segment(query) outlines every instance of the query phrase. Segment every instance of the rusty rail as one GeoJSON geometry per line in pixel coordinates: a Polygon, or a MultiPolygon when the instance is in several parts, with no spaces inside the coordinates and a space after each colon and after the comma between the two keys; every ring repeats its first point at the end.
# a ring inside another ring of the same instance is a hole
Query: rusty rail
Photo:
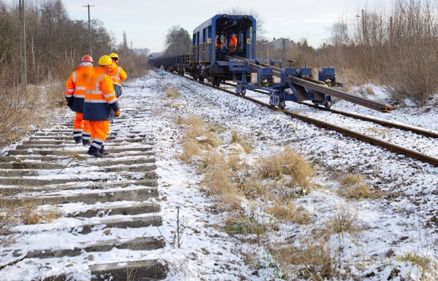
{"type": "MultiPolygon", "coordinates": [[[[343,111],[331,108],[332,109],[328,109],[321,107],[316,107],[312,104],[304,102],[300,102],[298,103],[307,106],[320,110],[327,111],[333,113],[360,120],[370,122],[381,125],[385,127],[399,129],[405,131],[409,131],[413,133],[427,137],[438,139],[438,132],[436,131],[426,129],[419,127],[413,126],[392,121],[385,120],[369,116],[362,115],[355,113],[343,111]]],[[[269,95],[269,93],[265,91],[259,90],[251,90],[262,94],[269,95]]],[[[235,87],[237,85],[230,83],[222,83],[228,85],[235,87]]]]}
{"type": "MultiPolygon", "coordinates": [[[[438,167],[438,159],[400,146],[377,139],[373,137],[367,136],[354,131],[310,117],[297,113],[291,112],[274,107],[268,104],[251,97],[239,95],[232,91],[226,89],[215,87],[211,85],[202,83],[203,85],[237,96],[245,99],[255,103],[261,106],[266,107],[274,111],[282,112],[287,115],[291,117],[316,126],[325,129],[337,132],[345,136],[350,137],[355,139],[387,150],[391,152],[403,155],[409,158],[417,160],[421,162],[429,164],[433,166],[438,167]]],[[[200,83],[190,77],[182,76],[188,79],[200,83]]]]}

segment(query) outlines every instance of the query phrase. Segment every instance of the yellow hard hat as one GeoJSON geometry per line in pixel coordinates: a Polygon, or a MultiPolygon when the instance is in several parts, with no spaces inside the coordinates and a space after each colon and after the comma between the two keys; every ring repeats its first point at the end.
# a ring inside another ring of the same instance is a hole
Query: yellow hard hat
{"type": "Polygon", "coordinates": [[[114,53],[109,54],[109,57],[113,59],[118,59],[119,58],[117,53],[116,53],[112,52],[114,53]]]}
{"type": "Polygon", "coordinates": [[[112,60],[110,56],[106,55],[104,55],[100,57],[98,63],[101,66],[107,66],[112,64],[112,60]]]}

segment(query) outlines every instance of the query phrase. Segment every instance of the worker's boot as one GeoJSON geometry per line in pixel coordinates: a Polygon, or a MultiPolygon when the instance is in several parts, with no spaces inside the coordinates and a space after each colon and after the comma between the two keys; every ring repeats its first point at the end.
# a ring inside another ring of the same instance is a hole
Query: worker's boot
{"type": "Polygon", "coordinates": [[[104,155],[108,155],[108,151],[106,150],[105,149],[103,144],[100,150],[100,154],[104,155]]]}
{"type": "Polygon", "coordinates": [[[82,132],[78,131],[73,131],[73,137],[76,144],[77,144],[81,143],[82,137],[82,132]]]}
{"type": "Polygon", "coordinates": [[[100,149],[99,149],[96,147],[92,145],[91,145],[87,153],[89,155],[93,156],[97,158],[100,158],[104,156],[100,153],[100,149]]]}
{"type": "Polygon", "coordinates": [[[74,137],[74,140],[76,144],[80,144],[82,139],[81,137],[74,137]]]}
{"type": "Polygon", "coordinates": [[[91,144],[90,139],[91,141],[91,136],[87,134],[84,133],[82,136],[82,142],[83,146],[89,146],[91,144]]]}

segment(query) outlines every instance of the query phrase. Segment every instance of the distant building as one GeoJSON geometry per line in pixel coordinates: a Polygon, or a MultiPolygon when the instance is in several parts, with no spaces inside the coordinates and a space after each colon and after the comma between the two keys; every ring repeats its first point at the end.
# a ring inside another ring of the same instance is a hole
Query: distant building
{"type": "Polygon", "coordinates": [[[274,38],[269,44],[271,47],[272,48],[276,50],[287,49],[293,45],[294,43],[293,41],[286,38],[280,38],[276,39],[274,38]]]}
{"type": "Polygon", "coordinates": [[[135,48],[131,50],[137,55],[142,55],[149,56],[150,52],[150,49],[146,48],[135,48]]]}

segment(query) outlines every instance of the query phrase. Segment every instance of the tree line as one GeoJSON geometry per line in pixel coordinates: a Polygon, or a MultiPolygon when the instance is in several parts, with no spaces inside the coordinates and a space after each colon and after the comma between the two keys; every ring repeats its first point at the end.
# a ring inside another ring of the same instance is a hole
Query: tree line
{"type": "MultiPolygon", "coordinates": [[[[284,49],[274,49],[263,36],[258,36],[257,49],[257,56],[261,61],[267,57],[267,51],[272,60],[282,61],[284,66],[289,65],[288,61],[293,61],[295,66],[302,67],[306,65],[315,68],[326,66],[333,66],[337,68],[340,77],[339,81],[344,81],[348,85],[355,85],[367,83],[375,83],[385,86],[393,95],[395,100],[406,98],[423,105],[431,97],[438,92],[438,81],[437,77],[438,63],[438,5],[436,1],[422,0],[395,0],[391,10],[386,12],[376,12],[365,10],[359,12],[357,19],[354,23],[339,22],[334,24],[330,31],[330,36],[323,45],[316,48],[309,45],[306,39],[294,43],[284,49]]],[[[181,27],[177,26],[170,29],[166,39],[166,54],[173,55],[191,52],[191,42],[189,33],[181,27]]],[[[258,22],[263,23],[262,19],[252,12],[232,9],[225,12],[232,14],[254,14],[258,22]]]]}
{"type": "MultiPolygon", "coordinates": [[[[26,53],[28,83],[35,84],[54,79],[65,78],[75,65],[77,65],[81,57],[89,52],[88,35],[88,22],[80,20],[74,20],[69,17],[61,0],[46,0],[27,3],[25,7],[26,15],[26,53]]],[[[21,62],[21,43],[22,33],[18,6],[8,5],[2,0],[0,0],[0,64],[4,67],[0,70],[3,83],[7,83],[11,86],[19,84],[22,67],[21,62]],[[4,69],[8,70],[5,74],[4,69]]],[[[91,26],[91,32],[93,40],[93,55],[95,60],[100,56],[116,50],[127,56],[136,56],[130,53],[126,45],[117,46],[114,39],[99,20],[93,20],[91,26]]]]}
{"type": "MultiPolygon", "coordinates": [[[[0,0],[0,146],[20,138],[32,126],[37,127],[36,121],[43,121],[46,114],[51,108],[58,107],[64,102],[63,94],[65,81],[69,75],[79,63],[82,56],[89,53],[88,28],[88,22],[80,20],[74,20],[70,18],[61,0],[26,1],[25,11],[27,82],[26,87],[21,87],[22,83],[23,66],[22,55],[22,25],[20,21],[20,11],[17,0],[8,5],[4,0],[0,0]]],[[[146,55],[137,54],[128,48],[126,33],[124,37],[124,43],[118,45],[114,39],[100,21],[93,20],[91,26],[91,35],[93,39],[93,55],[95,62],[102,55],[115,51],[119,53],[121,64],[131,77],[143,74],[147,69],[147,59],[146,55]]]]}
{"type": "Polygon", "coordinates": [[[377,83],[384,86],[393,94],[394,100],[408,98],[420,105],[428,101],[433,95],[438,93],[438,81],[437,77],[438,61],[438,7],[436,3],[425,0],[397,0],[390,11],[384,12],[377,12],[366,10],[361,10],[355,22],[349,23],[341,21],[333,25],[330,32],[331,36],[322,46],[315,48],[309,45],[306,40],[293,44],[285,54],[280,51],[273,55],[278,59],[292,59],[298,67],[306,64],[313,67],[334,66],[339,70],[340,78],[349,84],[377,83]]]}

